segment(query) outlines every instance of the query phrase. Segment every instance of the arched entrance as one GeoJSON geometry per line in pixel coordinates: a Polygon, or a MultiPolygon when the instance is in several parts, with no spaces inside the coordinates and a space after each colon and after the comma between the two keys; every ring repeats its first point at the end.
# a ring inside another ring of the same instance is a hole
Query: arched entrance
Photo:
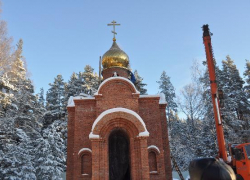
{"type": "Polygon", "coordinates": [[[100,114],[93,123],[91,133],[88,135],[91,141],[92,149],[92,170],[92,180],[125,180],[138,179],[149,180],[148,150],[147,139],[149,135],[144,122],[140,116],[135,112],[131,110],[123,108],[115,108],[104,111],[100,114]],[[124,166],[120,164],[117,166],[115,162],[110,161],[111,157],[113,159],[112,155],[117,156],[116,161],[120,161],[119,158],[127,156],[128,162],[127,166],[127,170],[124,164],[125,169],[120,167],[124,166]],[[118,150],[121,145],[127,144],[127,153],[124,152],[125,156],[120,156],[113,151],[118,150]],[[118,177],[114,176],[118,171],[121,175],[120,170],[123,175],[118,177]],[[115,169],[111,170],[113,165],[115,169]],[[120,141],[125,142],[120,144],[120,141]],[[109,148],[114,147],[116,148],[109,148]]]}
{"type": "Polygon", "coordinates": [[[121,129],[116,129],[111,132],[111,133],[109,137],[109,145],[108,143],[109,149],[109,180],[131,180],[130,169],[130,151],[129,153],[130,145],[128,135],[121,129]]]}

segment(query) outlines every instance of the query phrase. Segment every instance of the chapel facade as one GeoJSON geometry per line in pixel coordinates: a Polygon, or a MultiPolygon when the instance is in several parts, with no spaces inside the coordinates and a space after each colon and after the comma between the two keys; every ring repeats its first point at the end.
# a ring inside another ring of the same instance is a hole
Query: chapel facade
{"type": "Polygon", "coordinates": [[[129,58],[127,54],[118,46],[114,36],[112,47],[102,56],[102,64],[103,68],[102,72],[103,80],[94,96],[83,96],[71,97],[67,108],[68,112],[68,133],[67,156],[67,180],[172,180],[172,174],[167,126],[166,111],[165,111],[167,104],[163,95],[140,95],[140,94],[130,79],[129,58]]]}

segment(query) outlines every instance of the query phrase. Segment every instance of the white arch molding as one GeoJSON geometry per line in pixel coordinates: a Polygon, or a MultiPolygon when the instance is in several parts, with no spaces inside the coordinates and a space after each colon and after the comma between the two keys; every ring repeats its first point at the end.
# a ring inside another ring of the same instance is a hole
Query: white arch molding
{"type": "Polygon", "coordinates": [[[92,153],[92,150],[88,148],[83,148],[79,150],[78,155],[79,155],[84,152],[88,152],[92,153]]]}
{"type": "Polygon", "coordinates": [[[144,130],[144,131],[139,133],[138,136],[141,137],[147,137],[149,136],[149,132],[147,131],[146,126],[142,118],[135,112],[129,109],[123,108],[119,107],[121,108],[115,108],[107,110],[101,113],[94,122],[92,126],[91,133],[89,135],[89,139],[98,139],[101,137],[97,134],[93,134],[93,132],[99,122],[101,122],[104,117],[110,114],[118,112],[121,112],[129,114],[135,117],[135,119],[137,119],[139,123],[143,126],[144,130]]]}
{"type": "Polygon", "coordinates": [[[154,150],[160,154],[160,151],[158,147],[154,145],[150,145],[149,147],[148,145],[148,150],[154,149],[152,150],[154,150]]]}

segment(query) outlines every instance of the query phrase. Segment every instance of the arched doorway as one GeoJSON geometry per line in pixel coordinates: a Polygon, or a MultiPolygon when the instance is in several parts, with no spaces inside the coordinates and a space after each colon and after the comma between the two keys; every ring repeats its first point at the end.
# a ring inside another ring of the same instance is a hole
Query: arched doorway
{"type": "Polygon", "coordinates": [[[121,129],[116,129],[112,131],[109,137],[109,180],[131,180],[130,171],[130,153],[129,151],[130,147],[128,135],[121,129]]]}

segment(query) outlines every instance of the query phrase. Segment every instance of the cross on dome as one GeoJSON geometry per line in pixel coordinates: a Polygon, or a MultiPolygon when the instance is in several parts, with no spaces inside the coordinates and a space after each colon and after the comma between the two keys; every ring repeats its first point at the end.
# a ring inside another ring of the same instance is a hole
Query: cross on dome
{"type": "Polygon", "coordinates": [[[113,20],[110,25],[109,23],[108,26],[113,26],[113,31],[110,31],[114,34],[113,41],[116,41],[115,35],[117,34],[115,31],[115,26],[117,26],[121,24],[117,24],[116,21],[113,20]]]}

